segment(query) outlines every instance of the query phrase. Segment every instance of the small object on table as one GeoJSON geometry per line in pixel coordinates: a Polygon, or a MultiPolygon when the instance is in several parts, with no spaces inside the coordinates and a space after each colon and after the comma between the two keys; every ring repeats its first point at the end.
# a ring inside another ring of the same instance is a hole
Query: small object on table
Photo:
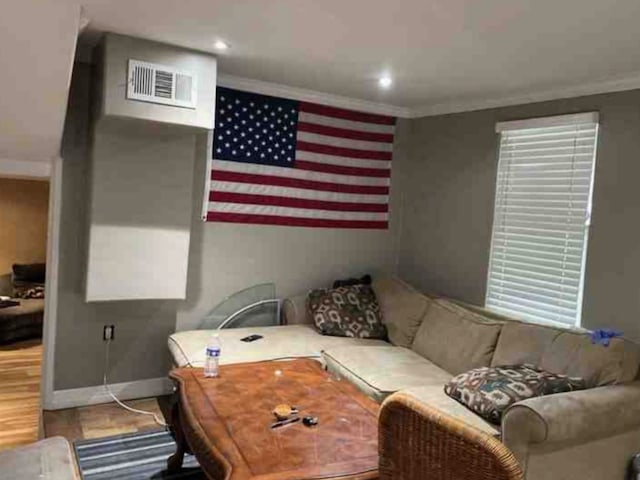
{"type": "Polygon", "coordinates": [[[298,408],[294,407],[287,404],[279,404],[273,409],[273,413],[277,420],[284,420],[290,417],[290,416],[298,413],[298,408]]]}
{"type": "Polygon", "coordinates": [[[249,343],[252,342],[256,341],[263,338],[263,336],[262,335],[254,334],[252,335],[250,335],[241,339],[241,341],[249,343]]]}
{"type": "Polygon", "coordinates": [[[272,430],[273,429],[300,421],[300,417],[294,417],[287,419],[276,422],[271,425],[272,430]]]}
{"type": "Polygon", "coordinates": [[[307,416],[303,418],[303,424],[308,427],[312,427],[317,425],[319,420],[318,421],[318,417],[308,416],[307,416]]]}

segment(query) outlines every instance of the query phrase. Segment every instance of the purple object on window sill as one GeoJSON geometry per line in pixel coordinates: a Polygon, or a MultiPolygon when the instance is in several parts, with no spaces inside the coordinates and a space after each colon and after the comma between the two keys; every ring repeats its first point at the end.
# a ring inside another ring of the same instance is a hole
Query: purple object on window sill
{"type": "Polygon", "coordinates": [[[591,332],[591,340],[592,344],[600,344],[606,347],[608,347],[612,338],[620,337],[624,334],[622,332],[611,329],[597,329],[591,332]]]}

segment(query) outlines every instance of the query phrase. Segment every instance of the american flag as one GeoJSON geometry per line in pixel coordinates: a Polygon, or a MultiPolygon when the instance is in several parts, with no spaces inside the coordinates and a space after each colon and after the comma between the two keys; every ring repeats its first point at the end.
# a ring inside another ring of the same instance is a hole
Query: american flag
{"type": "Polygon", "coordinates": [[[211,165],[204,216],[207,221],[315,227],[386,229],[388,225],[390,177],[395,118],[218,87],[216,125],[213,134],[211,165]]]}

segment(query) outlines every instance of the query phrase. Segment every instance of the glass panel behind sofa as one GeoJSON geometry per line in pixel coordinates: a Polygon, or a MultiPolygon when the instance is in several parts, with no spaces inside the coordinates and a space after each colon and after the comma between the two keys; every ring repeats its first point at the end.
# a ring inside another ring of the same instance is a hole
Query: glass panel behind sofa
{"type": "Polygon", "coordinates": [[[234,328],[256,326],[270,326],[280,324],[280,300],[275,295],[275,284],[270,283],[256,285],[239,291],[224,299],[205,316],[198,329],[209,329],[234,328]]]}

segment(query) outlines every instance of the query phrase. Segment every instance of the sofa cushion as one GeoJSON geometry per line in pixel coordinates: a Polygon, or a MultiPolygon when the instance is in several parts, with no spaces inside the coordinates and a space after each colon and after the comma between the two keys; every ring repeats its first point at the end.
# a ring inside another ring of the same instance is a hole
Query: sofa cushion
{"type": "Polygon", "coordinates": [[[468,312],[463,308],[443,299],[437,299],[432,302],[418,331],[411,348],[418,353],[454,375],[458,375],[471,369],[490,365],[502,324],[485,319],[474,313],[468,312]]]}
{"type": "Polygon", "coordinates": [[[358,338],[369,338],[386,339],[386,329],[381,319],[380,310],[376,296],[372,287],[368,285],[357,284],[330,289],[321,289],[310,291],[308,299],[308,308],[317,330],[324,335],[338,336],[358,338]]]}
{"type": "Polygon", "coordinates": [[[251,327],[219,330],[197,330],[177,332],[171,335],[168,340],[168,345],[175,365],[181,367],[185,366],[200,367],[204,365],[206,344],[213,333],[218,333],[221,344],[220,364],[230,364],[303,357],[315,357],[320,359],[320,352],[325,349],[350,345],[359,346],[389,346],[388,342],[378,340],[323,336],[317,333],[312,325],[289,325],[285,326],[251,327]],[[248,343],[240,340],[252,334],[263,335],[262,339],[248,343]]]}
{"type": "Polygon", "coordinates": [[[540,362],[540,367],[551,372],[584,378],[589,387],[608,385],[631,381],[637,376],[640,359],[640,347],[631,341],[621,338],[613,338],[609,345],[593,344],[588,333],[570,332],[563,332],[554,339],[545,351],[540,362]]]}
{"type": "Polygon", "coordinates": [[[409,349],[395,346],[373,348],[365,347],[347,347],[326,349],[322,354],[328,370],[341,378],[346,379],[357,386],[369,396],[380,402],[389,395],[399,390],[415,386],[435,384],[440,388],[451,378],[450,374],[409,349]]]}
{"type": "Polygon", "coordinates": [[[460,316],[473,319],[481,323],[488,323],[493,325],[500,324],[504,324],[508,319],[503,316],[494,314],[493,312],[478,307],[474,308],[469,304],[454,299],[443,297],[439,297],[437,301],[445,306],[450,310],[458,313],[460,316]]]}
{"type": "Polygon", "coordinates": [[[463,422],[481,430],[493,436],[499,437],[500,433],[499,428],[487,422],[482,418],[455,400],[445,394],[442,385],[425,385],[427,386],[414,387],[402,391],[403,393],[411,396],[417,400],[441,411],[463,422]]]}
{"type": "Polygon", "coordinates": [[[503,414],[509,406],[526,399],[553,394],[585,389],[585,383],[583,379],[570,377],[545,371],[529,365],[515,365],[498,367],[483,367],[466,372],[455,377],[445,385],[445,393],[485,419],[492,424],[500,425],[503,414]]]}
{"type": "Polygon", "coordinates": [[[425,314],[431,302],[430,298],[418,292],[414,288],[394,277],[384,276],[374,278],[373,285],[381,309],[383,321],[386,326],[390,342],[394,345],[404,347],[410,347],[421,324],[425,314]]]}
{"type": "Polygon", "coordinates": [[[504,323],[502,328],[491,364],[491,366],[516,365],[523,364],[540,365],[543,354],[545,351],[562,331],[556,328],[533,324],[512,321],[504,323]]]}

